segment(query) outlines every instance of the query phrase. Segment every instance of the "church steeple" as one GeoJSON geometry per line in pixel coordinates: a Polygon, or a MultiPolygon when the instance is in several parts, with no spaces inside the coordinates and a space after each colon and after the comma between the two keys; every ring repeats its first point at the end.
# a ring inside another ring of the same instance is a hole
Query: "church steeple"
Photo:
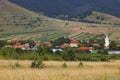
{"type": "Polygon", "coordinates": [[[108,35],[106,35],[105,40],[104,48],[107,49],[109,49],[109,43],[110,45],[108,35]]]}

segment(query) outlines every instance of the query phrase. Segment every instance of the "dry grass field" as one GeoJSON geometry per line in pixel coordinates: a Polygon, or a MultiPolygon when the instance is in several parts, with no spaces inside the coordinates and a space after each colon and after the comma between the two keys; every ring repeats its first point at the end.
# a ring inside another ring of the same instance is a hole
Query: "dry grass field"
{"type": "Polygon", "coordinates": [[[48,61],[44,62],[46,66],[45,68],[39,69],[34,69],[30,68],[31,61],[23,61],[7,60],[0,60],[0,80],[120,80],[120,79],[117,79],[117,77],[120,77],[120,61],[103,62],[83,62],[83,67],[78,66],[79,64],[79,62],[65,62],[67,65],[66,69],[65,67],[64,69],[62,66],[64,62],[55,61],[48,61]],[[22,66],[20,67],[16,67],[15,64],[18,63],[22,66]]]}

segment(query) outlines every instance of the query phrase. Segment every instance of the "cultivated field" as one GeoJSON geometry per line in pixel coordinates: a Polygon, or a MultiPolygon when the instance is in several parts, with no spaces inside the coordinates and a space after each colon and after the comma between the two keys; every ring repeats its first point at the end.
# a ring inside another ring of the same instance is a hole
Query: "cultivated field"
{"type": "Polygon", "coordinates": [[[100,39],[105,37],[105,34],[108,34],[111,41],[112,40],[120,40],[120,34],[119,36],[120,30],[120,28],[118,27],[115,28],[113,27],[108,28],[110,27],[86,27],[80,28],[82,27],[77,27],[75,28],[71,27],[60,29],[55,27],[56,28],[46,28],[39,30],[41,29],[30,31],[16,32],[4,33],[0,34],[0,40],[9,40],[7,41],[19,39],[20,40],[36,40],[49,41],[54,40],[60,37],[66,36],[71,39],[82,40],[96,39],[100,39]]]}
{"type": "Polygon", "coordinates": [[[62,66],[64,62],[55,61],[48,61],[44,62],[46,66],[45,68],[39,69],[34,69],[30,68],[31,61],[23,61],[7,60],[0,60],[0,80],[120,80],[120,61],[103,62],[83,62],[83,66],[79,66],[79,62],[65,62],[67,64],[67,68],[63,67],[62,66]],[[18,63],[22,66],[20,67],[16,67],[15,64],[18,63]]]}
{"type": "Polygon", "coordinates": [[[86,17],[85,20],[89,20],[87,21],[82,20],[84,21],[79,22],[79,19],[73,19],[76,21],[70,21],[57,19],[48,17],[41,13],[35,13],[26,9],[20,7],[15,4],[5,0],[0,0],[1,6],[3,7],[0,7],[0,40],[9,40],[7,41],[19,39],[20,40],[41,40],[50,41],[63,36],[67,36],[72,39],[83,40],[89,40],[90,38],[94,38],[94,39],[102,37],[102,39],[106,33],[107,34],[108,34],[110,38],[110,40],[120,40],[120,18],[115,17],[107,14],[96,12],[94,11],[91,15],[86,17]],[[102,21],[101,18],[104,18],[102,21]],[[102,34],[103,36],[101,36],[102,34]],[[98,18],[100,19],[97,19],[98,18]],[[87,34],[88,33],[90,34],[87,34]]]}

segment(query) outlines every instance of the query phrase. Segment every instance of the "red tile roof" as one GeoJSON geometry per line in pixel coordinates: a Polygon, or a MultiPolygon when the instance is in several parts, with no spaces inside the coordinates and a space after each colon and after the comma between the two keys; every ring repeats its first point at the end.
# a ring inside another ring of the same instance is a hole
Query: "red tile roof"
{"type": "Polygon", "coordinates": [[[80,42],[76,40],[73,40],[69,43],[72,44],[80,44],[80,42]]]}
{"type": "Polygon", "coordinates": [[[22,43],[19,43],[17,40],[15,44],[13,47],[16,48],[21,48],[24,47],[20,44],[22,43]]]}
{"type": "Polygon", "coordinates": [[[116,45],[119,47],[120,47],[120,44],[116,45]]]}
{"type": "Polygon", "coordinates": [[[65,44],[61,45],[61,49],[62,47],[63,49],[69,47],[69,44],[67,43],[63,43],[65,44]]]}
{"type": "Polygon", "coordinates": [[[93,46],[97,47],[101,47],[102,46],[98,43],[93,43],[93,46]]]}
{"type": "Polygon", "coordinates": [[[44,45],[49,46],[49,47],[53,45],[52,44],[51,42],[44,42],[44,45]]]}
{"type": "Polygon", "coordinates": [[[90,49],[90,48],[86,46],[82,46],[82,47],[77,48],[74,50],[81,51],[89,51],[90,49]]]}

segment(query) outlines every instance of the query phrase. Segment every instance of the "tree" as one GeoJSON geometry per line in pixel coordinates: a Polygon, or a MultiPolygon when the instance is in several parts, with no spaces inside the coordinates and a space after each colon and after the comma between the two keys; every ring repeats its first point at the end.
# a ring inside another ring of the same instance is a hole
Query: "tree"
{"type": "Polygon", "coordinates": [[[43,60],[34,60],[31,64],[31,68],[39,68],[37,69],[41,68],[45,68],[45,64],[41,61],[43,60]]]}
{"type": "Polygon", "coordinates": [[[44,54],[48,53],[44,46],[39,46],[37,51],[36,52],[40,55],[44,55],[44,54]]]}
{"type": "Polygon", "coordinates": [[[7,43],[7,41],[1,40],[0,41],[0,48],[4,47],[7,43]]]}
{"type": "Polygon", "coordinates": [[[1,55],[5,57],[14,58],[12,59],[17,59],[18,57],[17,53],[16,53],[15,49],[11,48],[3,48],[1,51],[1,55]]]}
{"type": "Polygon", "coordinates": [[[118,48],[117,43],[116,41],[111,41],[110,46],[109,46],[111,50],[119,50],[119,46],[118,48]]]}
{"type": "Polygon", "coordinates": [[[69,47],[65,49],[62,54],[63,59],[68,60],[75,60],[76,56],[75,54],[75,50],[72,48],[69,47]]]}
{"type": "Polygon", "coordinates": [[[61,37],[59,38],[54,41],[53,40],[53,45],[55,45],[59,46],[63,44],[64,43],[69,43],[70,41],[70,39],[68,38],[61,37]]]}
{"type": "Polygon", "coordinates": [[[29,44],[33,44],[35,42],[32,40],[20,40],[19,42],[22,44],[29,43],[29,44]]]}

